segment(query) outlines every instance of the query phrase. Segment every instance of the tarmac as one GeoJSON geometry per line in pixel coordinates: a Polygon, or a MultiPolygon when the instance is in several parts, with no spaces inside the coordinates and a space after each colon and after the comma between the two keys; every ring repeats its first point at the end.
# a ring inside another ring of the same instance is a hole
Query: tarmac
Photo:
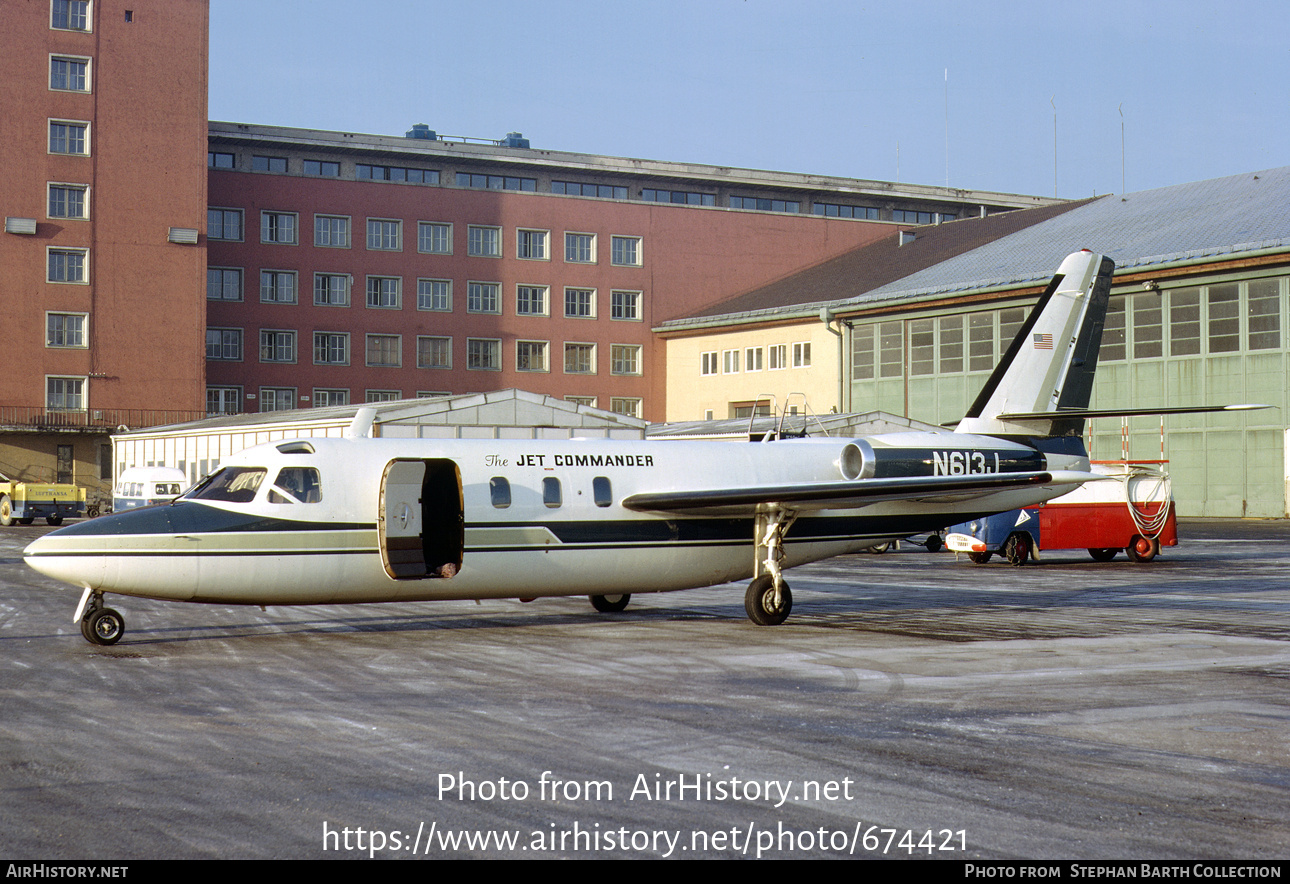
{"type": "Polygon", "coordinates": [[[909,545],[883,555],[846,556],[788,572],[795,610],[781,627],[756,627],[745,619],[741,584],[665,595],[637,595],[622,614],[597,614],[585,598],[301,608],[235,608],[108,598],[127,618],[123,641],[107,649],[86,643],[71,620],[79,595],[24,566],[20,550],[47,527],[0,528],[0,860],[107,860],[163,858],[830,858],[1280,860],[1290,855],[1290,521],[1182,522],[1179,543],[1150,564],[1094,563],[1084,551],[1047,552],[1040,563],[979,565],[909,545]]]}

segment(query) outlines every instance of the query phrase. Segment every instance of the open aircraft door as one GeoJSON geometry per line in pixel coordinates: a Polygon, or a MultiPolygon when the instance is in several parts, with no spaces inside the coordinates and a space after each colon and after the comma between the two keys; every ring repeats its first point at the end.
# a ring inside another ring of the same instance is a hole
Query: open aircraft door
{"type": "Polygon", "coordinates": [[[445,459],[398,459],[388,462],[382,476],[378,522],[379,545],[384,569],[392,579],[451,578],[461,569],[464,543],[464,514],[460,472],[455,462],[445,459]]]}

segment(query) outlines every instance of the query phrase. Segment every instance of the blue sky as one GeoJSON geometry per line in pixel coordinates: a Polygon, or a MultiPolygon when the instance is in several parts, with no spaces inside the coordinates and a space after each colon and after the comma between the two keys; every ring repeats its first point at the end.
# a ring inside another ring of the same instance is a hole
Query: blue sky
{"type": "Polygon", "coordinates": [[[536,148],[943,185],[961,188],[1053,195],[1076,198],[1122,190],[1121,107],[1124,121],[1124,178],[1129,192],[1290,164],[1290,4],[1275,0],[1088,0],[1078,3],[1000,0],[844,2],[840,0],[476,0],[450,3],[431,0],[211,0],[210,119],[398,136],[418,122],[444,134],[496,139],[520,130],[536,148]]]}

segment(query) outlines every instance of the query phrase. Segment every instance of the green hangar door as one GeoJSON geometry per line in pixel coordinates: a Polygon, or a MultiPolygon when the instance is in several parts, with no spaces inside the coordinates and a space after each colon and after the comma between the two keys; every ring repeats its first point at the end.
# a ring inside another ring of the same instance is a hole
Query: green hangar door
{"type": "Polygon", "coordinates": [[[383,565],[388,575],[395,579],[451,578],[461,569],[464,541],[464,518],[460,472],[454,461],[443,459],[399,459],[388,462],[382,476],[378,522],[378,533],[383,565]]]}

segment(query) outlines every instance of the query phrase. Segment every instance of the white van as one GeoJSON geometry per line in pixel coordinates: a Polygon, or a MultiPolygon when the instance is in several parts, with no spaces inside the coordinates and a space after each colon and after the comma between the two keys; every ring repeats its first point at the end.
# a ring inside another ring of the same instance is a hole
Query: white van
{"type": "Polygon", "coordinates": [[[131,467],[124,470],[113,491],[113,511],[120,511],[154,504],[167,503],[179,496],[188,484],[187,477],[180,469],[163,467],[131,467]]]}

